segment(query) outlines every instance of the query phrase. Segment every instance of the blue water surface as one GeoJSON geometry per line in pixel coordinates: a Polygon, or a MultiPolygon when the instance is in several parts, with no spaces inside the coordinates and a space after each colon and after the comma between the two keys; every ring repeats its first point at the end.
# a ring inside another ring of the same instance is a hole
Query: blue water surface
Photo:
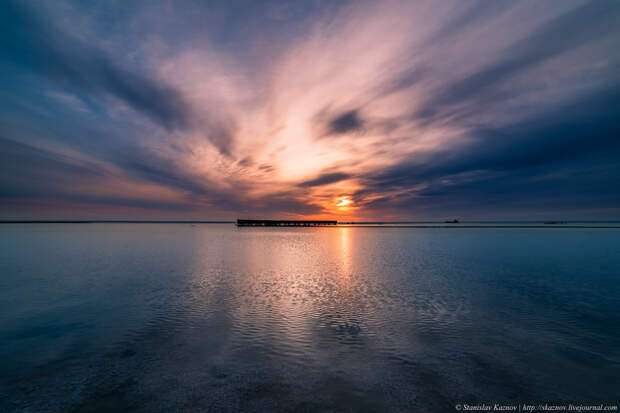
{"type": "Polygon", "coordinates": [[[0,226],[0,412],[190,411],[452,411],[458,403],[618,403],[620,399],[620,229],[564,228],[238,228],[229,224],[4,224],[0,226]]]}

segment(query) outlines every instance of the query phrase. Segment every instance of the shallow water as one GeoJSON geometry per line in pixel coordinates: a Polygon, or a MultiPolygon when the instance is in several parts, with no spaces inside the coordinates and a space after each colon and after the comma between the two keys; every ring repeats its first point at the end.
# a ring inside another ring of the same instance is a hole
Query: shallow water
{"type": "Polygon", "coordinates": [[[540,402],[617,403],[620,399],[620,229],[412,228],[240,228],[227,224],[3,224],[0,230],[0,411],[116,411],[452,411],[456,403],[499,402],[511,403],[540,402]]]}

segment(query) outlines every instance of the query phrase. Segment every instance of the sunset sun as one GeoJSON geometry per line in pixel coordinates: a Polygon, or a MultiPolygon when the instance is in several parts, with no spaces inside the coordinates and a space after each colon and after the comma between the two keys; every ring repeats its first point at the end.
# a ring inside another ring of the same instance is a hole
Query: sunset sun
{"type": "Polygon", "coordinates": [[[343,199],[339,199],[337,204],[336,206],[342,209],[343,208],[350,206],[352,203],[352,201],[346,198],[341,198],[343,199]]]}

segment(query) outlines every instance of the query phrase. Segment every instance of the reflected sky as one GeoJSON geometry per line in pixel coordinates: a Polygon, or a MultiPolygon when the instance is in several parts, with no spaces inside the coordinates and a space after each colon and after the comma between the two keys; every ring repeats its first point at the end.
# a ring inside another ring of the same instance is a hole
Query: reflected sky
{"type": "Polygon", "coordinates": [[[204,410],[282,411],[297,410],[442,411],[461,401],[614,402],[619,382],[616,366],[620,363],[618,324],[620,257],[617,229],[275,228],[238,228],[233,225],[96,224],[42,225],[2,225],[0,237],[0,373],[0,411],[96,411],[132,409],[137,411],[204,410]]]}

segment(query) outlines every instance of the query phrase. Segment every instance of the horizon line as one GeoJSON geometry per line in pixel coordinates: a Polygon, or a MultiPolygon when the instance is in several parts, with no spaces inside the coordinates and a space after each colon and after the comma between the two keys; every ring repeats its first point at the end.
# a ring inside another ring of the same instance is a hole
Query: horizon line
{"type": "MultiPolygon", "coordinates": [[[[512,219],[502,220],[481,220],[461,220],[457,223],[446,222],[445,220],[414,220],[406,221],[402,220],[396,221],[335,221],[340,225],[361,225],[404,224],[449,224],[450,226],[457,227],[464,223],[486,223],[490,224],[497,223],[537,223],[556,226],[563,226],[570,223],[620,223],[620,220],[524,220],[516,220],[512,219]]],[[[0,224],[33,223],[65,223],[69,224],[73,223],[77,224],[92,223],[133,223],[178,224],[234,224],[237,220],[142,220],[120,219],[0,219],[0,224]]]]}

